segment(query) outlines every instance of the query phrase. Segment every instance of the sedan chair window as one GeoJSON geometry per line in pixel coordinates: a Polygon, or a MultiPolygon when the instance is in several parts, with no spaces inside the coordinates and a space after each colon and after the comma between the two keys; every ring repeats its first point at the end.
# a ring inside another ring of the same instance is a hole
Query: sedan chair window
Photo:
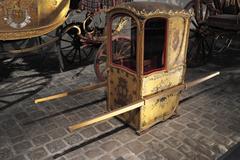
{"type": "Polygon", "coordinates": [[[113,18],[112,23],[112,41],[111,45],[112,45],[111,49],[112,57],[111,55],[112,60],[112,64],[126,69],[133,72],[136,72],[136,46],[137,30],[137,26],[135,20],[131,17],[127,15],[118,15],[113,18]]]}
{"type": "Polygon", "coordinates": [[[146,74],[154,72],[154,71],[163,69],[165,65],[165,60],[166,54],[165,56],[166,48],[166,40],[167,20],[163,18],[153,18],[148,20],[147,20],[145,24],[144,41],[144,74],[146,74]]]}

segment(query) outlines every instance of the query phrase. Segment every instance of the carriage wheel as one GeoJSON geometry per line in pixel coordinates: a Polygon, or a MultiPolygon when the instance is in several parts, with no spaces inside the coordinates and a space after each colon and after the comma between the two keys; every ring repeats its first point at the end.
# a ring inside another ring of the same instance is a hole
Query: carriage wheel
{"type": "Polygon", "coordinates": [[[186,5],[185,9],[190,10],[196,14],[191,19],[190,33],[189,40],[189,44],[187,56],[187,65],[190,67],[196,67],[205,64],[207,55],[209,55],[211,51],[211,46],[210,48],[208,36],[211,33],[208,33],[207,28],[205,24],[207,19],[210,14],[210,10],[206,4],[204,0],[192,0],[186,5]]]}
{"type": "MultiPolygon", "coordinates": [[[[97,52],[94,61],[94,67],[95,73],[98,79],[98,80],[103,81],[107,79],[107,55],[105,43],[104,45],[103,43],[97,52]]],[[[112,57],[114,58],[118,58],[124,55],[124,53],[128,52],[131,49],[128,46],[130,39],[131,38],[125,37],[117,37],[113,38],[113,43],[117,43],[118,44],[115,52],[119,54],[116,55],[119,57],[112,57]]]]}
{"type": "Polygon", "coordinates": [[[60,60],[61,70],[64,71],[68,69],[73,69],[71,68],[77,67],[81,65],[86,65],[93,61],[93,57],[95,52],[99,45],[97,44],[89,44],[81,39],[79,35],[79,31],[80,30],[73,27],[72,29],[72,26],[79,26],[80,24],[81,23],[77,24],[70,24],[62,28],[59,44],[60,60]]]}
{"type": "Polygon", "coordinates": [[[105,43],[104,45],[103,43],[97,52],[94,60],[94,67],[95,73],[99,81],[103,81],[107,79],[107,71],[106,73],[107,67],[107,56],[105,43]]]}

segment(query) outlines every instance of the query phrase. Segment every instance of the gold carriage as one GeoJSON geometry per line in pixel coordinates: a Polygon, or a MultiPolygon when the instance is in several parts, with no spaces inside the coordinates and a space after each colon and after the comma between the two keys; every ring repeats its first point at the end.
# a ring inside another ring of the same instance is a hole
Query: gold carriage
{"type": "Polygon", "coordinates": [[[107,12],[106,43],[105,41],[108,59],[107,66],[107,81],[98,84],[82,87],[74,91],[61,93],[56,95],[35,100],[35,103],[38,103],[59,98],[78,93],[88,91],[102,87],[107,87],[107,106],[106,108],[109,112],[75,125],[70,126],[68,130],[73,131],[79,128],[116,116],[124,122],[131,126],[140,133],[159,122],[167,119],[176,114],[180,97],[181,91],[185,89],[193,86],[213,77],[219,74],[218,72],[209,76],[197,80],[189,83],[184,83],[186,66],[186,55],[187,51],[190,22],[190,14],[181,8],[156,2],[134,2],[122,4],[116,7],[107,12]],[[120,26],[115,24],[122,24],[120,26]]]}
{"type": "Polygon", "coordinates": [[[1,28],[0,31],[0,40],[12,40],[25,39],[39,36],[48,33],[52,31],[64,23],[67,17],[66,16],[69,10],[70,0],[4,0],[0,2],[0,18],[1,16],[0,23],[1,28]]]}
{"type": "Polygon", "coordinates": [[[66,21],[70,6],[70,0],[2,0],[0,3],[0,52],[0,57],[1,63],[6,59],[10,59],[14,60],[18,57],[21,57],[27,54],[33,53],[39,49],[41,49],[57,42],[59,38],[54,36],[48,37],[46,34],[51,32],[60,26],[66,21]]]}

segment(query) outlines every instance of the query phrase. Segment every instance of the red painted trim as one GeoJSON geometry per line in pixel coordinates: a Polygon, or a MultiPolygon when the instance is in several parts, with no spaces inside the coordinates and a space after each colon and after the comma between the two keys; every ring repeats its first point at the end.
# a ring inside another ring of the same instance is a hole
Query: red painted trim
{"type": "Polygon", "coordinates": [[[137,73],[132,70],[128,68],[121,65],[116,64],[112,64],[112,66],[123,70],[127,72],[135,75],[137,73]]]}

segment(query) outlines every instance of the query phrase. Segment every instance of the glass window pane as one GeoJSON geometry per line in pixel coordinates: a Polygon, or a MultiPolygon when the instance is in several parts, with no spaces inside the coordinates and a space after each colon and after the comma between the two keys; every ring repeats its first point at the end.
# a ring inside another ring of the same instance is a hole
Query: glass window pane
{"type": "Polygon", "coordinates": [[[160,69],[164,68],[165,58],[165,49],[166,39],[165,35],[167,27],[167,20],[162,18],[154,18],[146,21],[145,26],[144,53],[144,73],[147,74],[160,69]]]}
{"type": "Polygon", "coordinates": [[[137,27],[136,23],[132,17],[125,15],[120,15],[115,17],[114,16],[112,23],[112,63],[119,66],[135,72],[136,70],[136,45],[137,31],[137,27]]]}

